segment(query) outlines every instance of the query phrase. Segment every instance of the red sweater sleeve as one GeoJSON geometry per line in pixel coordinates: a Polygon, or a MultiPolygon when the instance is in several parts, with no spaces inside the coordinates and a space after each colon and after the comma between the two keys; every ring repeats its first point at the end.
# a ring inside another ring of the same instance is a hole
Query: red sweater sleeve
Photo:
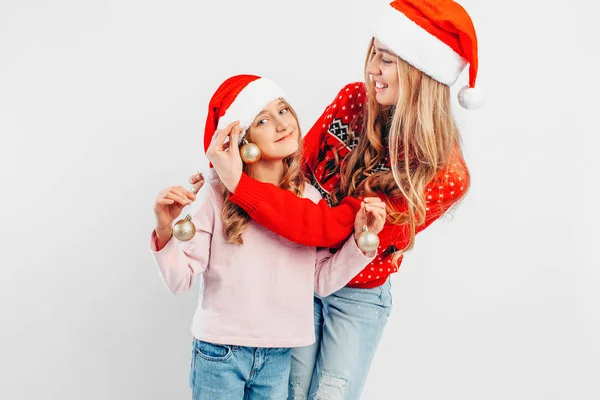
{"type": "Polygon", "coordinates": [[[360,208],[360,200],[349,197],[344,198],[338,206],[330,208],[325,199],[316,204],[310,199],[301,198],[289,191],[281,189],[272,184],[260,182],[243,174],[235,192],[230,195],[229,199],[247,211],[251,218],[261,225],[279,235],[297,243],[309,246],[326,247],[340,247],[343,243],[353,232],[355,217],[360,208]]]}

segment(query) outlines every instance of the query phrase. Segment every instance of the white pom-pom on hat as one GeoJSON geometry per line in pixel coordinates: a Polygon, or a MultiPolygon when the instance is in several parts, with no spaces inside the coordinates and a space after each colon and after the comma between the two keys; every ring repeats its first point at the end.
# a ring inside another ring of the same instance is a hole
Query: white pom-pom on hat
{"type": "Polygon", "coordinates": [[[458,100],[460,105],[464,108],[468,110],[473,110],[477,109],[483,105],[484,99],[484,91],[479,87],[473,88],[468,85],[466,85],[462,88],[461,88],[458,94],[458,100]]]}

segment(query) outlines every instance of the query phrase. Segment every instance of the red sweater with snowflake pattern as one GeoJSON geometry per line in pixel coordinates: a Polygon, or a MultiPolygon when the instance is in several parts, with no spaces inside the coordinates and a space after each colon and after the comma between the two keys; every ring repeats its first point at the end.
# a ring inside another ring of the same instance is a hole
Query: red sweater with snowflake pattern
{"type": "MultiPolygon", "coordinates": [[[[344,198],[338,206],[330,207],[332,191],[339,185],[340,175],[336,164],[354,150],[359,138],[351,132],[361,133],[366,96],[366,89],[363,83],[352,83],[342,89],[304,138],[304,157],[311,182],[321,193],[324,199],[317,205],[290,192],[279,188],[271,184],[259,182],[243,174],[235,192],[229,199],[245,209],[253,220],[285,238],[304,245],[324,247],[339,247],[353,231],[356,212],[360,209],[360,200],[349,197],[344,198]],[[334,157],[335,150],[340,157],[334,157]]],[[[443,214],[465,194],[469,184],[469,173],[459,151],[453,153],[449,163],[427,186],[425,195],[427,203],[425,223],[417,227],[417,233],[426,228],[443,214]]],[[[392,263],[392,252],[406,247],[410,239],[410,230],[408,224],[394,225],[387,223],[379,234],[380,244],[377,257],[349,282],[347,286],[361,288],[372,288],[382,285],[389,275],[399,270],[392,263]]],[[[405,198],[393,198],[380,193],[376,194],[400,211],[407,209],[405,198]]],[[[382,171],[389,169],[389,160],[375,168],[382,171]]]]}

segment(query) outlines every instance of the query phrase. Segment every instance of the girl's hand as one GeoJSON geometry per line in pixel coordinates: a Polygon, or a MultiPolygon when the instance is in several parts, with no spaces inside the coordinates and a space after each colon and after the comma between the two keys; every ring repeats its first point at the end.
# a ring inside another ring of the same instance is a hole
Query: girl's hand
{"type": "Polygon", "coordinates": [[[156,219],[156,232],[158,237],[164,239],[167,235],[170,239],[172,232],[172,223],[181,213],[184,207],[192,202],[196,197],[196,195],[180,186],[173,186],[163,190],[159,193],[154,206],[154,211],[156,219]]]}

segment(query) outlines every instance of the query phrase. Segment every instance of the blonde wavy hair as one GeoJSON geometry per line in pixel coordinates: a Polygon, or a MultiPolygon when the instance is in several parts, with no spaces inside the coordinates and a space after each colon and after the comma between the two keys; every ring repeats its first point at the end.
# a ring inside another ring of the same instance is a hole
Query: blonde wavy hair
{"type": "MultiPolygon", "coordinates": [[[[228,199],[229,192],[223,184],[220,185],[224,201],[222,212],[222,218],[224,225],[224,229],[228,242],[234,244],[243,244],[243,240],[242,235],[251,218],[249,217],[248,213],[239,206],[228,199]]],[[[278,186],[283,189],[288,190],[299,196],[303,196],[304,186],[307,181],[302,167],[303,163],[302,158],[302,135],[299,129],[298,136],[298,150],[282,160],[284,167],[284,173],[281,181],[278,186]]],[[[243,170],[248,176],[253,177],[253,169],[251,164],[244,164],[243,170]]],[[[294,117],[299,126],[297,115],[294,109],[285,100],[281,99],[294,117]]],[[[252,142],[252,128],[248,128],[246,135],[247,142],[252,142]]]]}
{"type": "MultiPolygon", "coordinates": [[[[373,56],[375,46],[372,38],[365,63],[365,79],[368,96],[367,106],[358,118],[364,118],[356,149],[341,163],[341,184],[333,196],[336,201],[345,196],[383,196],[388,206],[387,222],[391,224],[409,224],[410,240],[405,248],[394,251],[392,263],[397,266],[401,255],[413,247],[417,227],[425,222],[426,210],[425,188],[443,168],[447,167],[455,152],[460,152],[460,133],[451,111],[450,88],[426,75],[400,58],[396,57],[400,88],[397,103],[393,106],[382,106],[376,101],[374,84],[368,76],[367,67],[373,56]],[[390,171],[375,171],[375,167],[385,161],[387,145],[389,149],[390,171]],[[407,205],[400,210],[391,204],[389,198],[403,198],[407,205]]],[[[456,168],[463,168],[457,164],[456,168]]]]}

